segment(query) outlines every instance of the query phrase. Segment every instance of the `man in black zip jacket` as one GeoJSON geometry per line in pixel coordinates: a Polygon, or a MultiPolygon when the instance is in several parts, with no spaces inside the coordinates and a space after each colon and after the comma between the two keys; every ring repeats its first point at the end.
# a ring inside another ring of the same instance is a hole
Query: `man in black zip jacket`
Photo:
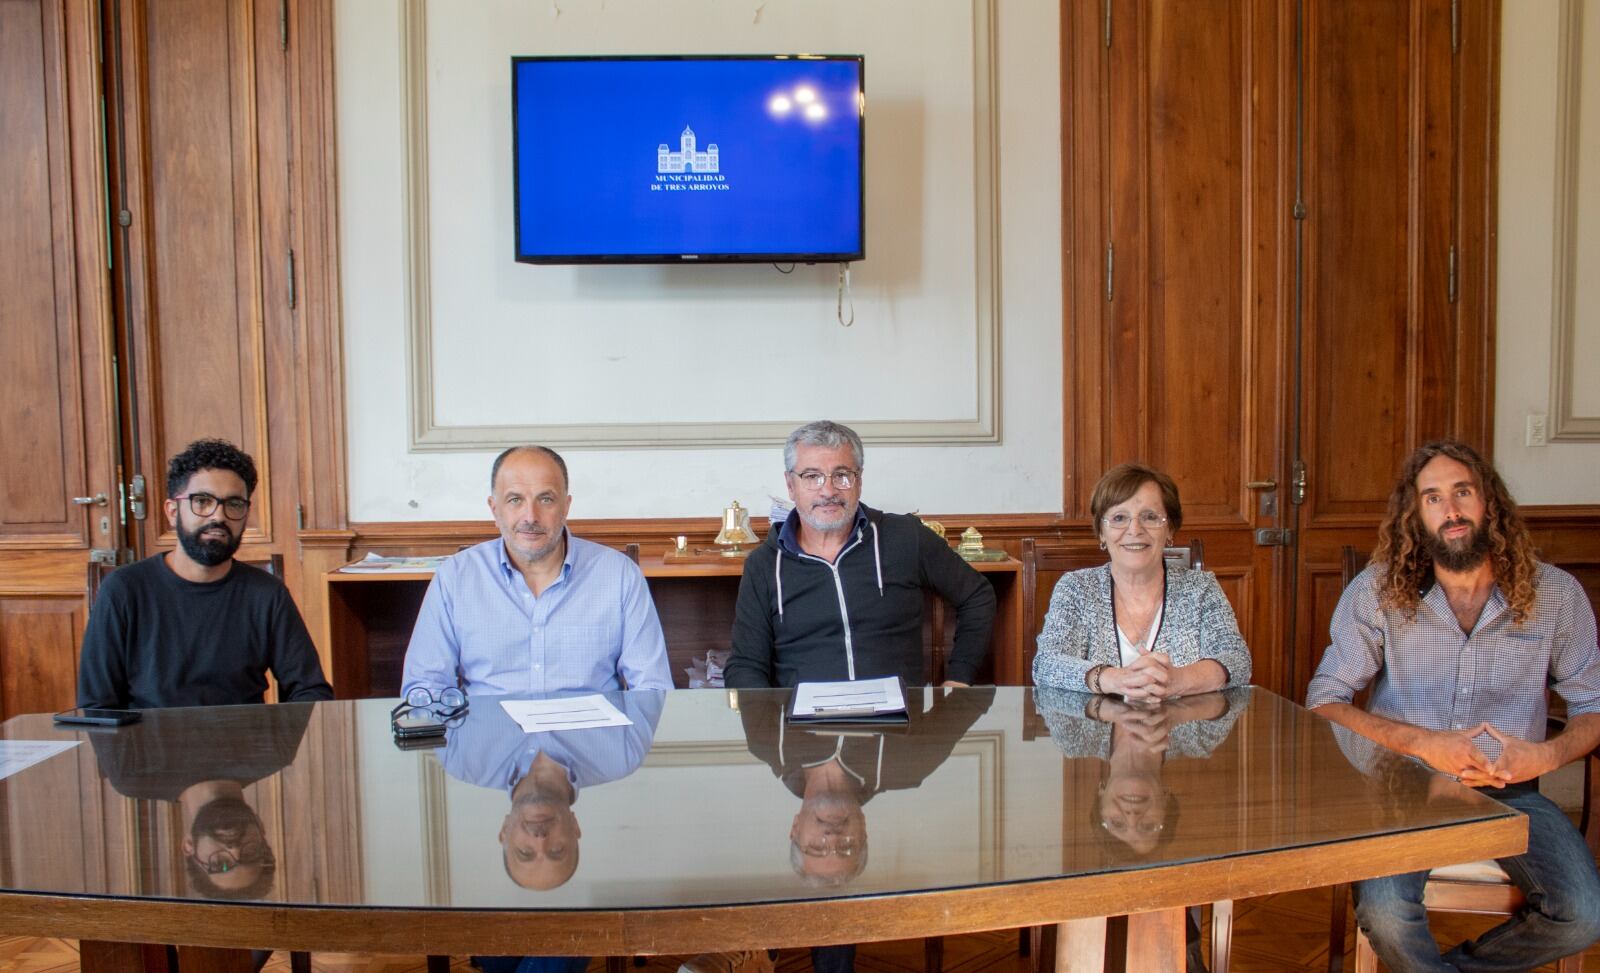
{"type": "Polygon", "coordinates": [[[899,675],[909,687],[928,682],[923,640],[924,590],[932,589],[955,606],[956,624],[945,684],[966,685],[974,681],[987,653],[996,600],[990,584],[914,516],[887,514],[860,504],[863,458],[861,439],[850,428],[824,419],[795,429],[785,445],[786,483],[795,508],[747,558],[736,607],[731,657],[724,671],[728,687],[793,686],[802,681],[848,680],[899,675]]]}
{"type": "MultiPolygon", "coordinates": [[[[842,424],[820,419],[793,431],[784,449],[786,486],[795,506],[786,521],[774,525],[764,543],[747,557],[736,604],[731,656],[723,672],[729,688],[792,687],[803,681],[834,681],[900,676],[908,687],[922,686],[929,681],[923,643],[924,592],[930,588],[955,606],[956,626],[943,686],[966,687],[975,680],[987,653],[997,601],[990,584],[915,516],[886,514],[860,504],[864,450],[858,434],[842,424]]],[[[816,947],[812,951],[814,973],[852,973],[855,945],[816,947]]]]}
{"type": "Polygon", "coordinates": [[[928,682],[923,639],[924,591],[931,589],[954,605],[957,620],[944,685],[969,685],[977,676],[988,650],[997,598],[987,581],[914,516],[882,513],[860,503],[864,447],[850,428],[824,419],[795,429],[785,445],[786,483],[795,508],[747,558],[736,605],[731,657],[724,671],[728,688],[791,687],[802,681],[829,681],[900,676],[909,687],[928,682]]]}

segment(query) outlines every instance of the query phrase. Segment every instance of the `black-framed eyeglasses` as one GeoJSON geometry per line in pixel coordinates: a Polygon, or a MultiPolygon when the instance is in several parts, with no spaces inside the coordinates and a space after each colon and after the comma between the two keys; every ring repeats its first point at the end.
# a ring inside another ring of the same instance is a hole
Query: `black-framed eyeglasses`
{"type": "Polygon", "coordinates": [[[791,474],[797,477],[806,488],[813,491],[820,489],[825,481],[831,482],[836,489],[843,490],[851,489],[858,481],[862,471],[843,468],[827,473],[815,470],[798,471],[790,470],[791,474]]]}
{"type": "MultiPolygon", "coordinates": [[[[275,866],[275,858],[271,848],[259,833],[245,835],[234,844],[229,842],[203,859],[196,857],[197,864],[209,875],[224,874],[237,868],[247,866],[275,866]]],[[[213,834],[213,840],[224,841],[213,834]]]]}
{"type": "Polygon", "coordinates": [[[443,720],[448,720],[464,713],[469,705],[465,692],[455,687],[446,687],[436,694],[426,686],[416,686],[411,689],[403,700],[391,710],[391,721],[395,720],[406,713],[418,709],[433,709],[436,716],[443,720]]]}
{"type": "Polygon", "coordinates": [[[235,497],[222,499],[206,493],[190,493],[172,497],[173,501],[188,499],[190,510],[197,516],[203,517],[210,516],[220,504],[227,519],[235,521],[242,521],[248,516],[251,500],[235,497]]]}

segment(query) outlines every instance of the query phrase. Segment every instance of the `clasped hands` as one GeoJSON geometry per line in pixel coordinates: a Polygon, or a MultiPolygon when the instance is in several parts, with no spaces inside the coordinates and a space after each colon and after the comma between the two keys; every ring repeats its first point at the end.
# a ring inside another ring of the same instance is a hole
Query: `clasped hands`
{"type": "Polygon", "coordinates": [[[1470,787],[1499,787],[1536,778],[1554,768],[1547,746],[1502,733],[1486,721],[1473,727],[1456,730],[1418,730],[1418,736],[1409,749],[1433,769],[1455,776],[1470,787]],[[1472,741],[1483,732],[1500,742],[1503,751],[1496,760],[1490,761],[1472,741]]]}
{"type": "Polygon", "coordinates": [[[1132,702],[1155,702],[1183,695],[1188,688],[1180,684],[1183,680],[1180,668],[1173,665],[1167,652],[1140,651],[1139,657],[1127,666],[1106,668],[1100,673],[1099,683],[1101,692],[1110,695],[1119,695],[1132,702]]]}

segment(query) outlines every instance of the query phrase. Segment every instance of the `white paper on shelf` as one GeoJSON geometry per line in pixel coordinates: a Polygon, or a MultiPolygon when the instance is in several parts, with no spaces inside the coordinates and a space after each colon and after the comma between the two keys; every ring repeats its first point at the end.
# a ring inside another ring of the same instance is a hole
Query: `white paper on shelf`
{"type": "Polygon", "coordinates": [[[528,733],[631,725],[631,721],[603,695],[592,695],[541,700],[502,700],[499,705],[528,733]]]}
{"type": "Polygon", "coordinates": [[[906,705],[898,678],[891,676],[885,678],[852,681],[800,683],[796,688],[792,711],[795,717],[827,716],[831,713],[849,713],[860,712],[876,714],[904,712],[906,705]]]}

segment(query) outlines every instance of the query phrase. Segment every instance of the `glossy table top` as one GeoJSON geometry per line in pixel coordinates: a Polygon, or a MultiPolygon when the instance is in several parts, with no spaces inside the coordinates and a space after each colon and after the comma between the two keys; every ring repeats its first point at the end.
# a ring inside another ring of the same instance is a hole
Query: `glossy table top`
{"type": "MultiPolygon", "coordinates": [[[[1158,711],[1134,709],[1107,698],[1010,688],[911,691],[912,719],[905,727],[818,729],[784,723],[785,690],[611,694],[633,725],[525,735],[493,698],[477,698],[439,749],[399,750],[390,736],[389,700],[149,711],[140,723],[116,729],[64,730],[44,715],[18,717],[0,727],[6,740],[77,740],[79,745],[0,782],[0,928],[21,929],[32,916],[58,934],[103,897],[149,904],[156,925],[183,914],[159,903],[262,900],[226,914],[248,925],[252,909],[303,917],[319,907],[431,919],[415,946],[455,945],[441,911],[563,915],[595,921],[592,941],[567,943],[576,951],[649,951],[621,924],[602,935],[600,917],[812,903],[837,917],[871,916],[874,903],[926,896],[941,917],[961,895],[984,891],[967,918],[933,921],[936,933],[1120,911],[1312,885],[1518,850],[1526,835],[1519,817],[1494,801],[1371,748],[1280,697],[1255,688],[1185,700],[1158,711]]],[[[667,939],[658,929],[648,944],[690,946],[719,941],[705,930],[667,939]]],[[[191,940],[236,945],[227,932],[202,930],[191,940]]],[[[316,945],[288,931],[270,946],[316,945]]],[[[814,928],[787,935],[798,944],[821,940],[814,928]]],[[[875,938],[846,927],[829,941],[875,938]]]]}

